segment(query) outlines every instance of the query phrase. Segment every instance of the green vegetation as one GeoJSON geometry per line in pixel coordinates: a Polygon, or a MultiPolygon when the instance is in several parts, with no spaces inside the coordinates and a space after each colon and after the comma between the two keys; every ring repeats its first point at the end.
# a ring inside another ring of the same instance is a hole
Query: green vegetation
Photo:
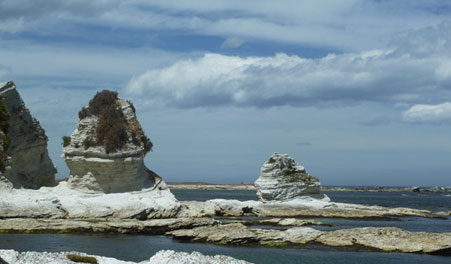
{"type": "Polygon", "coordinates": [[[299,182],[301,181],[307,183],[307,184],[312,183],[317,181],[317,178],[314,177],[306,173],[294,173],[292,174],[288,174],[284,176],[283,176],[281,180],[286,183],[299,182]]]}
{"type": "Polygon", "coordinates": [[[265,246],[272,247],[284,247],[288,246],[288,243],[286,242],[270,242],[264,245],[267,245],[265,246]]]}
{"type": "MultiPolygon", "coordinates": [[[[138,122],[134,120],[129,121],[128,123],[118,103],[118,93],[114,91],[103,90],[103,91],[97,93],[90,101],[88,107],[83,107],[79,113],[79,118],[82,119],[94,115],[98,117],[98,123],[95,138],[89,137],[83,143],[84,148],[87,149],[93,146],[104,146],[106,153],[110,153],[115,152],[123,148],[125,144],[129,143],[129,138],[131,138],[131,143],[138,146],[142,146],[146,152],[151,151],[153,146],[152,142],[147,138],[138,122]]],[[[130,105],[133,112],[136,112],[135,108],[131,102],[127,101],[130,105]]]]}
{"type": "Polygon", "coordinates": [[[94,257],[85,256],[81,256],[76,254],[67,254],[66,257],[70,260],[74,262],[81,263],[90,263],[97,264],[98,262],[96,258],[94,257]]]}
{"type": "Polygon", "coordinates": [[[60,230],[56,233],[59,234],[63,234],[68,233],[71,231],[64,229],[62,230],[60,230]]]}

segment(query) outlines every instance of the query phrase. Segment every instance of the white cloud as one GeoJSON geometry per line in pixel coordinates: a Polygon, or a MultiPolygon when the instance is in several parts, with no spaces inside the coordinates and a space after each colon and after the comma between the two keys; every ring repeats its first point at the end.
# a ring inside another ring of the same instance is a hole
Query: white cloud
{"type": "Polygon", "coordinates": [[[451,120],[451,103],[449,102],[435,105],[430,105],[418,104],[413,106],[402,114],[404,120],[410,122],[431,122],[447,120],[451,120]]]}
{"type": "Polygon", "coordinates": [[[422,94],[433,89],[439,89],[438,83],[433,73],[442,61],[442,57],[410,57],[406,54],[399,55],[392,50],[375,50],[356,54],[330,55],[320,59],[307,59],[296,56],[289,56],[282,53],[272,57],[249,57],[245,58],[215,54],[208,54],[196,60],[182,60],[168,67],[153,69],[132,79],[127,86],[126,91],[148,101],[179,107],[195,107],[228,105],[266,107],[286,105],[305,106],[330,102],[349,102],[372,101],[416,102],[422,94]]]}
{"type": "Polygon", "coordinates": [[[0,31],[14,32],[31,30],[45,32],[49,31],[52,25],[57,27],[62,23],[74,23],[95,26],[99,25],[111,28],[166,30],[181,30],[196,34],[218,36],[225,39],[234,38],[250,41],[267,41],[306,45],[351,51],[357,51],[382,47],[391,39],[392,35],[405,30],[418,28],[439,23],[450,18],[446,12],[436,12],[436,9],[449,10],[451,5],[442,1],[429,1],[425,4],[408,1],[327,0],[319,1],[303,1],[289,0],[281,2],[265,0],[253,1],[226,0],[222,1],[163,1],[132,0],[128,1],[108,0],[91,1],[85,0],[2,0],[0,4],[0,31]]]}

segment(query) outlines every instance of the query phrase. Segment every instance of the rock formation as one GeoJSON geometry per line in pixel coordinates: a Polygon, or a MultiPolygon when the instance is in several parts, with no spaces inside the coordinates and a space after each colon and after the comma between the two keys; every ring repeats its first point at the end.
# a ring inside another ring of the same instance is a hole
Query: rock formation
{"type": "Polygon", "coordinates": [[[152,142],[145,136],[140,124],[137,120],[133,103],[117,98],[117,93],[105,90],[99,93],[89,102],[89,106],[82,109],[79,114],[79,121],[77,127],[70,137],[63,137],[63,156],[70,170],[69,187],[77,189],[87,189],[93,191],[101,191],[106,193],[117,192],[135,191],[145,188],[158,188],[163,191],[168,188],[158,175],[147,169],[144,164],[144,156],[152,149],[152,142]]]}
{"type": "Polygon", "coordinates": [[[2,128],[0,134],[0,171],[3,171],[3,175],[17,188],[23,187],[26,188],[37,189],[43,186],[53,186],[55,183],[55,177],[56,169],[49,157],[47,147],[47,136],[37,120],[31,116],[30,111],[26,108],[22,99],[17,91],[14,83],[11,81],[6,83],[0,83],[0,95],[6,108],[0,105],[1,116],[0,121],[2,128]],[[5,109],[9,112],[5,115],[5,109]],[[4,120],[6,116],[8,116],[8,120],[4,120]]]}
{"type": "Polygon", "coordinates": [[[255,185],[257,189],[257,194],[262,201],[286,201],[306,195],[320,195],[320,183],[319,179],[312,176],[307,173],[304,167],[295,162],[294,160],[286,154],[282,154],[274,153],[263,165],[261,169],[260,177],[256,180],[255,185]]]}

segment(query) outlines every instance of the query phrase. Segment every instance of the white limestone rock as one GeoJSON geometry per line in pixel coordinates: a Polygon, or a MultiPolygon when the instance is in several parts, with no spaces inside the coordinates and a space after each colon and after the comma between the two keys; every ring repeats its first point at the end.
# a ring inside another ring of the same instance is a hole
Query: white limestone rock
{"type": "Polygon", "coordinates": [[[68,183],[69,187],[77,189],[89,189],[92,191],[101,191],[106,193],[136,191],[148,188],[156,188],[163,190],[169,191],[164,182],[158,175],[146,168],[144,164],[144,158],[149,150],[145,148],[145,144],[140,140],[143,138],[147,139],[136,117],[133,105],[128,101],[117,98],[115,102],[115,108],[120,110],[125,120],[127,142],[119,149],[109,153],[102,144],[96,144],[99,140],[96,136],[96,132],[99,125],[100,114],[91,114],[86,116],[82,116],[78,123],[77,127],[73,132],[70,138],[70,142],[63,148],[63,157],[67,164],[70,170],[70,177],[68,183]]]}
{"type": "MultiPolygon", "coordinates": [[[[133,264],[139,262],[124,261],[113,258],[86,254],[77,252],[58,252],[54,253],[29,251],[20,253],[14,250],[0,250],[0,264],[3,259],[6,263],[13,264],[40,264],[44,263],[49,264],[73,264],[75,262],[68,259],[67,255],[71,254],[79,256],[91,257],[96,259],[97,263],[102,264],[133,264]]],[[[182,252],[177,252],[170,250],[161,250],[148,260],[140,262],[138,264],[217,264],[247,264],[251,263],[230,257],[221,255],[211,256],[206,256],[197,252],[188,253],[182,252]]]]}
{"type": "Polygon", "coordinates": [[[55,182],[56,169],[49,157],[47,147],[47,137],[44,130],[40,125],[38,120],[32,117],[29,110],[27,109],[16,88],[14,82],[10,81],[5,83],[0,83],[0,94],[5,104],[10,115],[8,135],[10,139],[10,144],[8,148],[5,152],[9,156],[8,161],[8,169],[2,174],[11,181],[15,188],[25,187],[26,188],[37,189],[43,186],[53,186],[55,182]]]}
{"type": "Polygon", "coordinates": [[[319,179],[310,175],[306,172],[305,168],[297,163],[290,157],[286,154],[282,154],[274,153],[263,165],[261,169],[260,177],[256,180],[255,185],[257,190],[257,194],[261,201],[285,201],[308,195],[318,198],[325,198],[325,196],[320,194],[320,183],[319,179]]]}
{"type": "Polygon", "coordinates": [[[150,188],[132,192],[103,194],[98,192],[78,190],[69,188],[66,182],[61,182],[57,187],[43,187],[38,190],[20,189],[9,190],[0,188],[0,218],[67,218],[74,219],[101,218],[142,219],[168,218],[175,217],[180,209],[181,205],[169,191],[150,188]]]}

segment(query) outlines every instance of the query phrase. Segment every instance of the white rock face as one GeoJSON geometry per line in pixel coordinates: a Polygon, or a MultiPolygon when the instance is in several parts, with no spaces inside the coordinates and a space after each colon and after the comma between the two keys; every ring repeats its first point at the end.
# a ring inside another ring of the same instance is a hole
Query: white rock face
{"type": "MultiPolygon", "coordinates": [[[[96,131],[98,124],[98,116],[92,115],[79,120],[77,128],[71,135],[70,144],[63,148],[63,156],[70,170],[70,177],[68,182],[68,186],[75,189],[89,189],[93,191],[101,191],[105,193],[135,191],[147,188],[156,188],[169,191],[160,177],[148,169],[144,164],[144,159],[146,152],[142,146],[132,144],[131,133],[127,132],[130,138],[123,148],[116,152],[108,153],[107,154],[103,146],[93,146],[85,147],[85,141],[90,138],[95,141],[96,131]]],[[[130,103],[119,98],[117,101],[128,124],[141,128],[134,112],[133,107],[130,103]]]]}
{"type": "Polygon", "coordinates": [[[4,176],[10,180],[15,188],[25,187],[26,188],[37,189],[43,186],[53,186],[55,182],[56,169],[49,157],[47,147],[47,137],[38,120],[32,117],[29,111],[25,106],[18,92],[14,83],[11,81],[6,83],[0,83],[0,95],[1,95],[10,115],[10,126],[8,135],[10,139],[10,145],[6,152],[10,157],[8,161],[9,168],[5,171],[4,176]]]}
{"type": "MultiPolygon", "coordinates": [[[[67,258],[67,254],[72,254],[82,256],[94,257],[99,264],[132,264],[137,262],[124,261],[113,258],[86,254],[77,252],[60,252],[56,253],[40,252],[32,252],[32,251],[20,253],[13,250],[0,250],[0,263],[2,263],[2,259],[10,264],[40,264],[44,263],[49,264],[71,264],[75,263],[67,258]]],[[[146,261],[138,262],[141,264],[215,264],[249,264],[250,262],[235,259],[231,257],[219,255],[213,256],[206,256],[196,252],[192,252],[191,254],[182,252],[177,252],[170,250],[161,250],[148,260],[146,261]]]]}
{"type": "Polygon", "coordinates": [[[324,198],[324,196],[320,196],[320,183],[319,179],[307,174],[305,168],[297,163],[290,157],[286,154],[282,154],[274,153],[263,165],[261,169],[260,177],[256,180],[255,185],[257,189],[257,194],[262,201],[284,201],[294,199],[301,196],[316,196],[319,198],[324,198]]]}
{"type": "Polygon", "coordinates": [[[38,190],[2,188],[0,184],[0,218],[84,218],[117,218],[126,219],[131,218],[144,220],[144,219],[167,218],[175,217],[180,209],[181,205],[168,190],[151,189],[144,189],[140,191],[133,192],[104,194],[98,192],[77,190],[69,188],[66,182],[61,182],[57,187],[43,187],[38,190]]]}

